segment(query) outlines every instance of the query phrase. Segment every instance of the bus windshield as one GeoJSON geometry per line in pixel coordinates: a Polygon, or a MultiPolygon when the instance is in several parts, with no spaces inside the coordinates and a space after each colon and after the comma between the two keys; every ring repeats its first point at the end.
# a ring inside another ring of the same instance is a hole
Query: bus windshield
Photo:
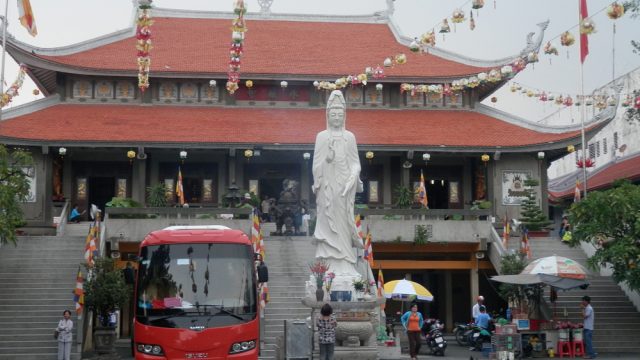
{"type": "Polygon", "coordinates": [[[142,248],[137,284],[136,317],[139,322],[147,325],[177,328],[196,328],[200,329],[244,323],[255,318],[257,306],[256,301],[255,275],[251,247],[240,244],[222,244],[198,243],[196,244],[174,244],[147,246],[142,248]]]}

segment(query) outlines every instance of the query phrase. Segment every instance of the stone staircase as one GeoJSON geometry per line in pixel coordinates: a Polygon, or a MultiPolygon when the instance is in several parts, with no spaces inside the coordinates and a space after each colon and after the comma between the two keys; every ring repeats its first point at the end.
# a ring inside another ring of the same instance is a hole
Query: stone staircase
{"type": "Polygon", "coordinates": [[[57,342],[53,337],[53,332],[65,309],[72,311],[74,323],[74,345],[72,349],[72,359],[80,359],[79,346],[76,346],[77,332],[77,323],[72,292],[75,287],[78,266],[83,260],[83,251],[86,233],[85,236],[24,236],[18,237],[17,247],[7,245],[0,247],[0,312],[0,359],[13,359],[38,360],[57,359],[57,342]]]}
{"type": "Polygon", "coordinates": [[[265,318],[263,319],[264,333],[261,346],[260,359],[276,359],[279,354],[284,355],[284,327],[285,320],[305,319],[310,316],[312,310],[302,304],[301,300],[305,295],[305,281],[309,279],[308,263],[312,261],[315,255],[315,247],[312,243],[312,237],[295,236],[291,237],[279,236],[268,236],[270,229],[270,223],[263,225],[265,252],[265,261],[269,270],[269,280],[268,284],[270,296],[270,301],[265,308],[265,318]]]}
{"type": "MultiPolygon", "coordinates": [[[[595,273],[589,278],[590,286],[585,290],[577,289],[566,291],[559,291],[556,306],[556,319],[560,321],[570,321],[574,323],[582,323],[581,309],[580,305],[582,296],[587,295],[591,297],[591,301],[595,314],[595,326],[593,338],[595,350],[600,353],[635,353],[640,354],[640,343],[637,339],[637,332],[640,327],[640,314],[619,286],[608,276],[602,276],[595,273]]],[[[533,259],[555,255],[566,257],[574,260],[586,267],[587,257],[583,250],[579,248],[572,248],[561,242],[558,237],[548,237],[544,238],[530,238],[530,246],[533,259]]],[[[520,238],[512,238],[509,243],[509,249],[517,249],[520,243],[520,238]]],[[[547,286],[545,300],[553,307],[549,300],[549,291],[547,286]]]]}

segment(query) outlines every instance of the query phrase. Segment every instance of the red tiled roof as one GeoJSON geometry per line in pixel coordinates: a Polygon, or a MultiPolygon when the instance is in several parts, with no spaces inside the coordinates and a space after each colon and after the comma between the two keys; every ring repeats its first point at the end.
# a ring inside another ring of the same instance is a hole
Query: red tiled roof
{"type": "MultiPolygon", "coordinates": [[[[338,76],[361,73],[365,67],[381,65],[385,58],[400,53],[406,53],[408,60],[406,64],[385,70],[388,76],[399,77],[454,77],[478,73],[486,69],[462,64],[428,54],[414,54],[405,46],[397,42],[388,24],[313,22],[262,20],[247,20],[248,31],[244,45],[244,54],[242,58],[241,73],[243,78],[249,78],[253,75],[276,75],[280,74],[326,76],[338,76]]],[[[228,69],[229,47],[231,40],[231,19],[193,19],[158,17],[152,27],[151,74],[164,72],[179,73],[226,74],[228,69]]],[[[69,55],[57,56],[35,55],[54,62],[81,68],[137,72],[135,38],[133,34],[129,38],[92,49],[69,55]]]]}
{"type": "MultiPolygon", "coordinates": [[[[276,109],[254,108],[121,105],[59,104],[45,109],[0,122],[0,138],[17,139],[47,143],[59,141],[71,142],[146,143],[189,143],[200,144],[223,143],[272,144],[314,144],[316,133],[326,128],[325,109],[276,109]]],[[[431,110],[380,110],[350,109],[347,113],[347,128],[355,134],[359,144],[384,146],[405,145],[409,146],[488,147],[519,147],[558,141],[578,136],[580,131],[572,131],[558,134],[544,133],[527,129],[478,113],[469,111],[431,110]]]]}
{"type": "MultiPolygon", "coordinates": [[[[640,180],[640,155],[635,156],[612,164],[599,169],[595,172],[588,175],[587,179],[588,191],[603,189],[609,187],[615,180],[622,179],[628,179],[632,181],[636,181],[640,180]]],[[[549,191],[549,194],[555,198],[573,198],[575,189],[572,187],[569,189],[556,192],[549,191]]],[[[582,181],[582,174],[580,170],[580,174],[577,177],[582,181]]]]}

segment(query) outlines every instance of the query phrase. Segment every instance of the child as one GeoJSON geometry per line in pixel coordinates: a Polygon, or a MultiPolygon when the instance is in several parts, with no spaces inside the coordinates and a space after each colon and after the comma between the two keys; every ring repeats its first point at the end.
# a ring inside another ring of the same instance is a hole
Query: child
{"type": "Polygon", "coordinates": [[[331,360],[333,359],[336,336],[336,330],[337,322],[333,314],[332,307],[328,304],[324,304],[320,311],[321,315],[316,321],[316,327],[318,328],[319,340],[320,360],[331,360]]]}

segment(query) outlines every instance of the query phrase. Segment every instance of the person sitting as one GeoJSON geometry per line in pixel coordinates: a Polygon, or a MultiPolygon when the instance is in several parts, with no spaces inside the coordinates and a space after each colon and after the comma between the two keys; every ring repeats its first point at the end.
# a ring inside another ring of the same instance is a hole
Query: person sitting
{"type": "Polygon", "coordinates": [[[84,210],[81,212],[78,211],[78,205],[76,204],[74,204],[74,206],[69,216],[69,222],[73,222],[78,223],[80,222],[80,217],[87,211],[85,210],[84,210]]]}
{"type": "Polygon", "coordinates": [[[485,330],[489,330],[490,321],[491,319],[490,315],[486,312],[486,308],[483,304],[480,307],[480,313],[476,319],[476,325],[481,328],[485,330]]]}

